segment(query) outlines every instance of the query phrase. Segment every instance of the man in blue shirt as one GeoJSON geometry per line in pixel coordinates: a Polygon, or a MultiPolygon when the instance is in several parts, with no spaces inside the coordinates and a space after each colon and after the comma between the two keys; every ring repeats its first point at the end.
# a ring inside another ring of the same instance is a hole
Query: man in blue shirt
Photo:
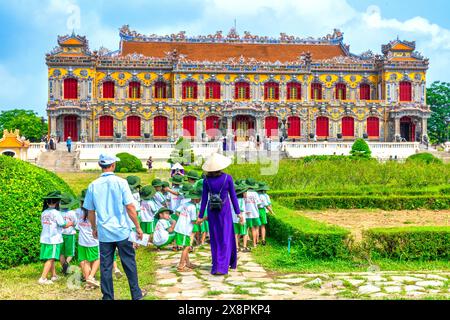
{"type": "Polygon", "coordinates": [[[114,295],[113,280],[112,275],[114,254],[117,247],[118,249],[120,258],[129,283],[131,295],[133,300],[140,300],[145,296],[139,287],[135,255],[135,251],[132,244],[128,239],[131,232],[127,216],[131,219],[136,228],[136,232],[139,239],[142,239],[143,233],[138,220],[133,196],[126,180],[116,176],[114,172],[118,158],[112,155],[100,154],[99,164],[103,172],[101,176],[89,185],[84,202],[84,207],[88,212],[88,217],[93,229],[93,236],[99,240],[100,252],[101,288],[104,300],[114,300],[114,295]]]}
{"type": "Polygon", "coordinates": [[[66,145],[69,153],[71,152],[72,142],[72,140],[70,136],[69,136],[66,141],[66,145]]]}

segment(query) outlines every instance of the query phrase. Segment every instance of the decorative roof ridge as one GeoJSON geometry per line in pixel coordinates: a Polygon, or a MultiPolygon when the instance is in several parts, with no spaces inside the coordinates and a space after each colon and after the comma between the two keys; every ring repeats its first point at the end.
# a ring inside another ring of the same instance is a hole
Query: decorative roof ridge
{"type": "Polygon", "coordinates": [[[382,45],[382,53],[386,55],[396,44],[402,44],[412,48],[412,50],[415,50],[416,46],[416,42],[415,41],[411,41],[401,40],[398,38],[396,39],[391,41],[387,44],[386,45],[382,45]]]}
{"type": "Polygon", "coordinates": [[[233,27],[225,37],[222,31],[218,31],[214,34],[195,36],[197,37],[187,37],[185,31],[181,31],[176,34],[161,36],[154,34],[148,35],[144,35],[130,29],[129,25],[125,25],[118,30],[122,41],[131,42],[173,42],[196,43],[229,43],[252,44],[297,44],[330,45],[339,45],[343,43],[343,33],[338,29],[334,29],[333,33],[320,38],[316,38],[310,37],[306,38],[302,38],[284,33],[280,33],[280,37],[276,38],[272,37],[253,35],[248,31],[244,31],[244,35],[241,37],[233,27]]]}

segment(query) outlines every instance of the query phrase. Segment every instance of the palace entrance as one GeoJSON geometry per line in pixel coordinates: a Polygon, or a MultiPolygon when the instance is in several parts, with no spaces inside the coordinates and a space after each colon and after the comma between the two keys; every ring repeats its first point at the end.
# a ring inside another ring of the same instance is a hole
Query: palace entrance
{"type": "Polygon", "coordinates": [[[253,135],[255,135],[255,127],[256,119],[252,116],[244,115],[240,115],[233,118],[232,127],[234,133],[237,141],[244,141],[248,138],[253,135]]]}
{"type": "Polygon", "coordinates": [[[416,126],[410,117],[402,117],[400,121],[400,133],[402,138],[409,142],[414,142],[416,137],[415,136],[416,126]]]}

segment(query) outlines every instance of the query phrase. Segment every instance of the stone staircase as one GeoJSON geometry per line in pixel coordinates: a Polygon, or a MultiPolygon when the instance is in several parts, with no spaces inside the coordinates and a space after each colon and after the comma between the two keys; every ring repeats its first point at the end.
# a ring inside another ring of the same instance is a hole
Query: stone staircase
{"type": "Polygon", "coordinates": [[[420,149],[421,149],[420,153],[430,153],[434,156],[440,159],[445,163],[450,163],[450,152],[441,151],[437,151],[436,149],[429,147],[428,150],[425,146],[421,145],[420,149]]]}
{"type": "Polygon", "coordinates": [[[36,164],[41,167],[54,172],[76,172],[80,171],[79,155],[80,157],[79,151],[69,153],[68,151],[61,148],[57,148],[57,150],[52,151],[42,152],[38,157],[36,164]]]}

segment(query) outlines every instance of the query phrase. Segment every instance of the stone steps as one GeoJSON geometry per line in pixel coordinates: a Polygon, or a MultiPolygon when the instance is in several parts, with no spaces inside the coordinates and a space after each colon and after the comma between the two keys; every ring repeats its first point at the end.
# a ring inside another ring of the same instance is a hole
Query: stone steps
{"type": "Polygon", "coordinates": [[[44,152],[40,154],[37,161],[37,165],[51,171],[56,172],[77,172],[80,170],[79,157],[79,152],[74,152],[70,153],[69,152],[58,149],[53,151],[44,152]]]}

